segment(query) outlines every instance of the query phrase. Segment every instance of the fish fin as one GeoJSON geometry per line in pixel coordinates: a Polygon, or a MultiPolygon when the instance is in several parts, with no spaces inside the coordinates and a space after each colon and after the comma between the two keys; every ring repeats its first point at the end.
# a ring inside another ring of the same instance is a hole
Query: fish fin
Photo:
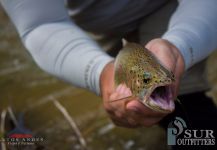
{"type": "Polygon", "coordinates": [[[122,45],[123,47],[127,45],[127,43],[130,43],[124,38],[122,38],[122,45]]]}
{"type": "Polygon", "coordinates": [[[125,100],[123,101],[130,100],[132,97],[133,99],[133,96],[130,96],[122,98],[109,101],[109,103],[115,102],[118,101],[125,100]]]}

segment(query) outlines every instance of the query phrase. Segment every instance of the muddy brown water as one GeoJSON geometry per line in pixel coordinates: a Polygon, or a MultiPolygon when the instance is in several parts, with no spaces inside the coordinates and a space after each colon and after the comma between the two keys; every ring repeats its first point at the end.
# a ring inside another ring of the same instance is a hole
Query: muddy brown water
{"type": "MultiPolygon", "coordinates": [[[[44,138],[43,142],[39,143],[40,146],[32,146],[31,149],[41,148],[42,149],[66,150],[71,149],[81,149],[81,146],[75,133],[66,118],[54,104],[53,99],[57,100],[74,120],[87,143],[88,149],[99,150],[131,150],[146,150],[167,149],[165,132],[157,126],[151,128],[131,129],[127,129],[115,127],[109,119],[102,107],[101,98],[87,91],[72,86],[44,72],[38,68],[28,53],[22,45],[20,40],[13,26],[8,19],[5,13],[0,9],[0,84],[0,113],[9,108],[13,110],[17,119],[20,113],[23,113],[25,127],[29,129],[33,134],[44,138]]],[[[208,64],[208,77],[214,88],[207,94],[215,99],[217,98],[217,52],[210,57],[208,64]]],[[[10,122],[6,120],[5,125],[5,132],[0,134],[5,134],[11,130],[12,126],[10,122]]],[[[10,116],[7,112],[6,118],[10,118],[10,116]]]]}

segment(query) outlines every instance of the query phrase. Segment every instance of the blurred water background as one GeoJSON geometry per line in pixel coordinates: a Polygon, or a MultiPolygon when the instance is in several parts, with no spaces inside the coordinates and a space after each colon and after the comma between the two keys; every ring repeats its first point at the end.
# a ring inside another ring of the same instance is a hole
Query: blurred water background
{"type": "MultiPolygon", "coordinates": [[[[101,99],[93,94],[82,89],[76,88],[55,78],[39,69],[34,62],[31,57],[22,45],[14,28],[1,8],[0,9],[0,92],[0,113],[10,110],[14,112],[16,120],[21,112],[23,115],[24,126],[30,130],[35,135],[43,137],[44,141],[35,146],[32,146],[31,149],[53,149],[55,150],[82,149],[81,145],[78,139],[75,131],[72,127],[67,117],[73,119],[87,144],[88,149],[93,150],[143,150],[168,149],[166,142],[166,136],[163,130],[158,125],[151,128],[129,129],[119,128],[114,126],[107,116],[102,106],[101,99]],[[65,110],[67,114],[64,115],[59,106],[65,110]]],[[[216,99],[217,97],[217,53],[215,53],[209,58],[208,67],[208,77],[213,89],[206,94],[216,99]]],[[[5,123],[4,134],[13,129],[13,122],[10,121],[11,117],[7,112],[5,123]]]]}

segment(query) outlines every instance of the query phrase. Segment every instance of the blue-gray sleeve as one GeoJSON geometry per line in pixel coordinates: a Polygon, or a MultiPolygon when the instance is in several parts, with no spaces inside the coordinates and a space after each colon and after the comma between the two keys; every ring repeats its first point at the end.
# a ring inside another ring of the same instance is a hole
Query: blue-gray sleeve
{"type": "Polygon", "coordinates": [[[217,0],[179,0],[179,5],[176,11],[171,18],[168,30],[163,36],[163,38],[171,42],[179,49],[183,56],[185,61],[185,68],[186,70],[196,63],[200,61],[209,55],[213,51],[217,49],[217,8],[216,10],[217,4],[217,0]]]}
{"type": "Polygon", "coordinates": [[[93,41],[78,27],[72,22],[69,17],[66,9],[64,5],[64,0],[0,0],[1,3],[4,8],[13,22],[19,33],[21,37],[24,44],[31,54],[38,65],[44,70],[58,77],[71,83],[76,86],[87,88],[99,94],[99,80],[101,72],[106,64],[112,60],[113,58],[110,57],[93,41]]]}

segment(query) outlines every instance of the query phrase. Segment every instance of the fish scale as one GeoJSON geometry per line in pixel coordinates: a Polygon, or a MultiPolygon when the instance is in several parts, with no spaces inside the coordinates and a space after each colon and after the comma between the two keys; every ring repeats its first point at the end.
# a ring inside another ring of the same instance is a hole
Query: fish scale
{"type": "MultiPolygon", "coordinates": [[[[115,85],[117,86],[121,84],[124,84],[131,89],[132,95],[134,97],[138,97],[141,102],[148,107],[154,110],[162,112],[166,112],[171,111],[171,109],[163,106],[162,103],[158,103],[152,99],[150,97],[152,93],[157,87],[161,87],[171,85],[174,81],[174,75],[160,63],[160,61],[148,50],[141,45],[136,43],[127,43],[122,49],[117,56],[115,62],[115,85]]],[[[163,95],[161,92],[159,95],[163,95]]],[[[155,96],[159,98],[161,96],[155,96]]],[[[169,106],[169,102],[168,100],[168,104],[169,106]]]]}

